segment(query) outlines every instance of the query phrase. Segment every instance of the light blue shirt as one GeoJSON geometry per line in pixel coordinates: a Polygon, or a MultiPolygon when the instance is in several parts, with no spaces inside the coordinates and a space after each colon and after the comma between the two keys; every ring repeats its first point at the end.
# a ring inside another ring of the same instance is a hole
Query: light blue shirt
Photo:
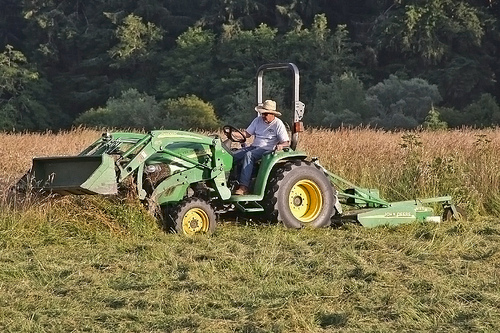
{"type": "Polygon", "coordinates": [[[277,144],[281,142],[289,141],[289,137],[285,125],[279,118],[275,118],[271,123],[267,124],[261,116],[257,116],[251,123],[246,130],[250,134],[255,136],[252,146],[259,147],[263,148],[270,151],[274,149],[277,144]]]}

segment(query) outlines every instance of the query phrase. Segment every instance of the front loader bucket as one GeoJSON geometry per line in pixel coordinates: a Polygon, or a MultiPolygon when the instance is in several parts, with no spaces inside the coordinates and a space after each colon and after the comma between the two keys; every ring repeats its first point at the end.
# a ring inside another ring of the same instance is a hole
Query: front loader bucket
{"type": "Polygon", "coordinates": [[[104,154],[103,155],[89,156],[55,157],[34,158],[31,173],[31,178],[30,182],[33,189],[47,191],[64,195],[69,194],[117,194],[117,185],[114,160],[110,155],[104,154]]]}

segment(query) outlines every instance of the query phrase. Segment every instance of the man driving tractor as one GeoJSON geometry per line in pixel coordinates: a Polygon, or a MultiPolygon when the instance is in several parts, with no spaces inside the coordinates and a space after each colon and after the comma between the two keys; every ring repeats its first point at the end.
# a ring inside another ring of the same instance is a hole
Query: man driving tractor
{"type": "Polygon", "coordinates": [[[241,172],[239,176],[239,186],[234,194],[237,195],[244,195],[248,193],[254,164],[257,161],[266,153],[276,150],[281,150],[289,145],[290,140],[284,123],[278,118],[281,114],[277,109],[275,100],[267,100],[261,105],[254,108],[260,114],[251,123],[243,133],[246,138],[250,138],[253,134],[255,137],[253,142],[250,146],[242,148],[234,153],[233,158],[235,163],[241,163],[241,172]]]}

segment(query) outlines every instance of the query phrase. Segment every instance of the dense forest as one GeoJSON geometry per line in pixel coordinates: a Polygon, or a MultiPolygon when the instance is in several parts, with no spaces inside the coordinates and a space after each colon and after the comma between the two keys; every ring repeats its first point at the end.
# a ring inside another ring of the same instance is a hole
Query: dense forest
{"type": "MultiPolygon", "coordinates": [[[[500,12],[499,0],[163,0],[0,0],[0,130],[13,131],[60,129],[78,125],[146,128],[213,128],[225,123],[243,127],[254,115],[256,70],[262,64],[272,62],[294,62],[301,71],[301,99],[306,105],[305,123],[309,126],[328,127],[366,125],[387,128],[494,126],[500,124],[500,12]]],[[[276,99],[283,112],[289,110],[289,77],[272,73],[265,82],[266,98],[276,99]]]]}

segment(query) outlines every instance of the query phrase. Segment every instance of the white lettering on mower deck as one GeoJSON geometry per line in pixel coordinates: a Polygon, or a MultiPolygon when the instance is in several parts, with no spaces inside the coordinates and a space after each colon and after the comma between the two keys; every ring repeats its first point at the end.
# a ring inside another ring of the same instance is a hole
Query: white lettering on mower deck
{"type": "Polygon", "coordinates": [[[412,217],[414,216],[410,213],[412,212],[393,212],[391,213],[385,213],[384,217],[392,218],[407,217],[412,217]]]}

